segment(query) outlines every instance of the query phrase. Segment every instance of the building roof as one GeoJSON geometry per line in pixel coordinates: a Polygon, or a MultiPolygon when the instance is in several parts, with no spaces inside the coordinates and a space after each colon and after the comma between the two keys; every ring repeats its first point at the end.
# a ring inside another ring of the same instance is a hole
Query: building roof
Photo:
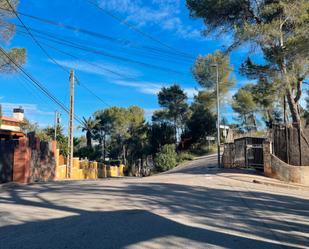
{"type": "Polygon", "coordinates": [[[16,131],[6,130],[0,129],[0,139],[4,136],[10,136],[21,137],[25,137],[25,134],[24,133],[20,131],[16,131]]]}
{"type": "Polygon", "coordinates": [[[14,118],[6,117],[2,116],[4,117],[0,117],[0,119],[4,121],[8,121],[13,122],[20,123],[22,122],[14,118]]]}

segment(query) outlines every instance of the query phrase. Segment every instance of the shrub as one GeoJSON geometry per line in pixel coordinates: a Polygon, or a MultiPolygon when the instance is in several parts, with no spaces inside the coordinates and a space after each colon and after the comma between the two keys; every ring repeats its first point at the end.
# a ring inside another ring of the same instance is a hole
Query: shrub
{"type": "Polygon", "coordinates": [[[190,161],[194,159],[194,156],[191,154],[187,152],[182,152],[178,154],[177,159],[178,163],[180,163],[186,161],[190,161]]]}
{"type": "Polygon", "coordinates": [[[155,160],[154,158],[155,165],[158,171],[166,171],[173,168],[177,165],[177,154],[175,151],[175,145],[171,144],[167,144],[162,147],[159,152],[155,155],[155,160]]]}
{"type": "Polygon", "coordinates": [[[190,149],[190,153],[196,156],[202,156],[215,152],[217,147],[216,146],[215,144],[210,145],[210,146],[200,143],[195,143],[197,144],[193,144],[190,149]]]}

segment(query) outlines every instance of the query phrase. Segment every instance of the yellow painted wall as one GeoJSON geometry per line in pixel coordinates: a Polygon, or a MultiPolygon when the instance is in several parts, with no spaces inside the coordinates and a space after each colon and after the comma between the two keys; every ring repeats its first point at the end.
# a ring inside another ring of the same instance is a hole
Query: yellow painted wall
{"type": "MultiPolygon", "coordinates": [[[[124,176],[124,171],[125,167],[124,165],[116,166],[107,166],[97,162],[91,162],[83,160],[79,160],[79,158],[73,158],[73,166],[71,170],[71,179],[74,180],[86,180],[84,179],[94,180],[99,178],[114,177],[120,177],[124,176]]],[[[65,165],[59,165],[58,157],[55,158],[57,158],[56,163],[56,180],[64,180],[66,179],[67,171],[67,166],[65,165]]]]}
{"type": "Polygon", "coordinates": [[[56,169],[56,180],[62,180],[66,179],[67,169],[66,165],[60,165],[62,166],[57,166],[56,169]]]}

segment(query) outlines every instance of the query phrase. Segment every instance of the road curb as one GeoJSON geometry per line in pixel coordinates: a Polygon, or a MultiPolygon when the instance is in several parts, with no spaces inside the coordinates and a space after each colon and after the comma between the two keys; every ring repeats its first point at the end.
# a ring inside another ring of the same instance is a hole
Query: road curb
{"type": "Polygon", "coordinates": [[[259,184],[267,186],[271,186],[283,188],[287,189],[302,190],[309,190],[309,187],[301,185],[293,185],[289,183],[273,183],[259,180],[253,179],[252,182],[256,184],[259,184]]]}

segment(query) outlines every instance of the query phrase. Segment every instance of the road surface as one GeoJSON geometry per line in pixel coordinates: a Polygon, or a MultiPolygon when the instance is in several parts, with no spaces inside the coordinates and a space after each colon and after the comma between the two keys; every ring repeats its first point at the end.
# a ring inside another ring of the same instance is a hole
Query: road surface
{"type": "Polygon", "coordinates": [[[145,178],[130,178],[90,181],[55,182],[12,187],[8,186],[0,187],[0,249],[15,248],[40,249],[58,248],[201,248],[255,248],[259,249],[270,248],[309,248],[309,189],[274,185],[270,179],[240,171],[219,170],[215,168],[216,156],[201,158],[181,166],[167,173],[145,178]],[[268,181],[268,185],[252,183],[253,179],[268,181]]]}

